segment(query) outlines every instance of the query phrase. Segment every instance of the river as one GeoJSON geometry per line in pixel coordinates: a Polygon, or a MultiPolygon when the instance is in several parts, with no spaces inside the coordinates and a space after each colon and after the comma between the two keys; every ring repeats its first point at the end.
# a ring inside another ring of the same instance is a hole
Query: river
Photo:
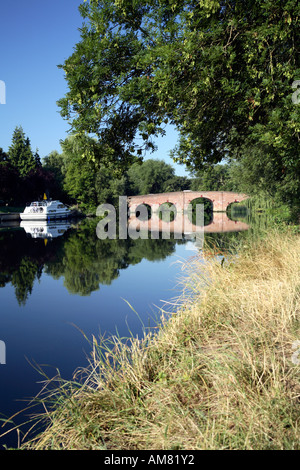
{"type": "MultiPolygon", "coordinates": [[[[97,220],[88,219],[83,221],[43,225],[17,224],[11,227],[0,226],[0,341],[2,360],[0,366],[0,434],[14,426],[24,422],[32,411],[18,413],[11,421],[3,426],[5,419],[25,409],[30,400],[41,390],[44,377],[39,374],[36,365],[40,365],[50,378],[55,376],[58,369],[63,379],[71,379],[76,368],[86,366],[90,348],[89,340],[94,336],[117,334],[122,337],[142,335],[145,328],[155,327],[159,321],[161,308],[172,310],[172,304],[180,294],[183,263],[198,252],[194,242],[184,237],[177,239],[171,235],[170,239],[128,239],[102,240],[98,238],[96,230],[97,220]]],[[[231,221],[226,215],[216,214],[203,237],[213,238],[221,247],[230,239],[244,235],[249,227],[244,223],[231,221]]],[[[0,446],[16,446],[22,434],[13,431],[0,438],[0,446]]]]}

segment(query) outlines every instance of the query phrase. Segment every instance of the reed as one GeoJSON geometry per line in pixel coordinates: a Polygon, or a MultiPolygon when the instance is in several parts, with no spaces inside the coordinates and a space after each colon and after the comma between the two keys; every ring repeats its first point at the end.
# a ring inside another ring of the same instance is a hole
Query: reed
{"type": "Polygon", "coordinates": [[[147,332],[142,339],[132,338],[127,340],[115,337],[105,340],[93,338],[88,368],[77,372],[73,382],[62,382],[39,397],[46,412],[36,419],[46,420],[47,428],[33,440],[25,442],[22,447],[38,450],[42,449],[143,450],[241,449],[254,450],[283,449],[299,450],[299,405],[300,389],[298,352],[294,349],[300,339],[299,322],[300,278],[300,236],[288,231],[275,232],[242,248],[237,254],[227,255],[226,259],[213,256],[206,250],[183,266],[183,293],[172,313],[163,313],[161,324],[156,332],[147,332]]]}

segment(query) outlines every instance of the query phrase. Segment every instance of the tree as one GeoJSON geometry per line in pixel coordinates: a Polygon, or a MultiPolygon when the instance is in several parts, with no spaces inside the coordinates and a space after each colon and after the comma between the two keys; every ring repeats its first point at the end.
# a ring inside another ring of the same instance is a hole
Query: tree
{"type": "Polygon", "coordinates": [[[4,201],[9,204],[12,204],[19,201],[20,197],[20,179],[18,171],[13,167],[12,167],[10,163],[5,161],[3,162],[0,161],[0,200],[4,201]]]}
{"type": "Polygon", "coordinates": [[[53,174],[41,167],[39,167],[34,170],[30,171],[22,180],[22,200],[30,201],[38,199],[42,199],[44,194],[50,195],[53,199],[58,192],[57,183],[53,174]]]}
{"type": "Polygon", "coordinates": [[[102,165],[100,167],[97,173],[95,183],[95,189],[97,196],[97,201],[98,205],[104,203],[108,203],[113,204],[116,208],[119,203],[119,196],[125,196],[131,194],[130,183],[126,172],[119,178],[113,178],[109,170],[102,165]]]}
{"type": "Polygon", "coordinates": [[[31,295],[35,279],[39,277],[41,274],[38,264],[29,258],[25,257],[21,261],[18,270],[13,273],[11,281],[12,285],[15,289],[15,295],[19,305],[25,305],[28,298],[31,295]]]}
{"type": "Polygon", "coordinates": [[[62,200],[66,199],[66,193],[64,189],[64,182],[65,164],[65,160],[63,154],[59,154],[57,150],[50,152],[50,154],[44,157],[42,167],[45,171],[53,175],[55,182],[55,186],[54,193],[56,198],[62,200]]]}
{"type": "Polygon", "coordinates": [[[6,154],[0,146],[0,162],[4,162],[8,160],[8,157],[7,152],[6,154]]]}
{"type": "MultiPolygon", "coordinates": [[[[97,197],[95,187],[96,173],[97,169],[94,163],[88,160],[82,158],[82,148],[78,147],[78,143],[75,137],[71,136],[60,143],[63,150],[64,168],[64,189],[72,200],[80,204],[83,209],[95,211],[97,205],[97,197]]],[[[92,143],[92,139],[88,139],[91,143],[92,143]]]]}
{"type": "Polygon", "coordinates": [[[14,131],[12,139],[12,143],[8,150],[9,160],[10,164],[18,170],[21,177],[25,176],[32,170],[36,169],[36,161],[31,149],[30,142],[29,138],[25,136],[24,132],[22,127],[16,127],[14,131]]]}
{"type": "Polygon", "coordinates": [[[191,185],[191,189],[197,191],[219,191],[238,190],[237,185],[232,181],[231,174],[231,165],[227,164],[217,164],[213,166],[207,165],[202,169],[196,172],[196,177],[192,180],[191,185]]]}
{"type": "Polygon", "coordinates": [[[40,156],[38,152],[38,149],[36,149],[36,152],[34,154],[34,159],[36,167],[37,168],[41,168],[42,164],[40,156]]]}
{"type": "Polygon", "coordinates": [[[191,181],[188,177],[174,175],[174,176],[165,181],[163,185],[163,192],[171,192],[188,190],[190,189],[191,181]]]}
{"type": "Polygon", "coordinates": [[[165,184],[167,181],[174,177],[174,169],[171,165],[167,164],[162,160],[149,159],[145,161],[141,164],[140,163],[136,163],[131,166],[128,171],[128,175],[129,181],[131,186],[132,194],[143,194],[164,192],[165,184]]]}
{"type": "Polygon", "coordinates": [[[64,167],[64,160],[63,155],[58,153],[58,151],[54,150],[48,155],[43,159],[43,166],[46,170],[50,171],[55,174],[55,176],[58,180],[62,181],[63,177],[64,167]]]}
{"type": "Polygon", "coordinates": [[[291,100],[293,81],[300,76],[299,61],[299,35],[297,29],[300,8],[297,1],[265,0],[151,0],[130,1],[90,0],[79,7],[86,24],[81,30],[81,41],[76,45],[74,53],[62,64],[70,90],[60,102],[62,116],[71,120],[73,130],[79,133],[94,133],[111,151],[109,158],[117,165],[122,162],[127,164],[133,152],[140,156],[143,149],[153,147],[153,137],[164,132],[164,122],[171,122],[180,133],[180,140],[172,155],[175,160],[197,170],[207,163],[216,165],[227,155],[241,160],[246,149],[255,147],[254,161],[268,154],[268,163],[275,161],[281,172],[272,173],[283,193],[293,174],[297,180],[297,189],[293,189],[294,201],[299,197],[299,107],[291,100]],[[136,145],[139,137],[142,145],[136,145]]]}

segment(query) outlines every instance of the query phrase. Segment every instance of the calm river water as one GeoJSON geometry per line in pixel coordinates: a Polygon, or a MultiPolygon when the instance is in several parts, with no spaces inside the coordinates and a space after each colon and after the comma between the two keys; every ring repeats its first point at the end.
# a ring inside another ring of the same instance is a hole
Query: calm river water
{"type": "MultiPolygon", "coordinates": [[[[0,225],[0,345],[1,349],[0,380],[0,435],[15,424],[23,423],[27,416],[23,413],[14,417],[11,424],[3,426],[3,420],[24,409],[30,399],[41,390],[43,378],[33,365],[40,364],[50,377],[55,376],[57,368],[64,379],[71,379],[76,368],[87,365],[87,356],[90,352],[90,346],[84,335],[89,339],[94,336],[118,334],[122,337],[141,335],[144,327],[154,326],[159,318],[160,308],[180,295],[180,285],[178,281],[182,275],[182,263],[196,254],[192,241],[169,239],[101,240],[96,236],[96,220],[85,220],[77,224],[51,224],[47,226],[28,225],[7,228],[0,225]]],[[[242,236],[248,226],[231,223],[225,214],[214,221],[211,234],[207,232],[206,237],[212,237],[222,243],[230,237],[242,236]]],[[[17,446],[17,432],[14,431],[0,438],[0,446],[17,446]]]]}

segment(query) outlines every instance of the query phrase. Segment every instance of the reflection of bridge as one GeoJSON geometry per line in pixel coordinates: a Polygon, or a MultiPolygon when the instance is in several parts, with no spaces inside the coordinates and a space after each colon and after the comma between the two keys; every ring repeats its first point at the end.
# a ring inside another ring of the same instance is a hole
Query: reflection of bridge
{"type": "Polygon", "coordinates": [[[180,211],[186,210],[189,203],[198,198],[204,198],[209,200],[213,203],[213,212],[225,212],[227,208],[231,203],[243,201],[249,197],[245,194],[226,191],[183,191],[181,192],[174,192],[136,196],[132,196],[127,198],[129,208],[130,212],[135,212],[138,206],[142,204],[146,204],[150,206],[155,206],[157,207],[164,203],[168,202],[174,204],[178,212],[180,211]]]}
{"type": "Polygon", "coordinates": [[[171,222],[162,221],[160,218],[158,213],[153,213],[151,219],[147,220],[140,220],[136,216],[129,217],[128,224],[131,228],[131,229],[156,233],[172,233],[180,235],[184,233],[196,233],[203,230],[205,234],[207,233],[234,232],[248,230],[249,226],[243,222],[230,220],[225,212],[215,212],[213,215],[213,219],[211,223],[203,227],[195,226],[189,219],[188,214],[177,214],[175,219],[171,222]]]}

